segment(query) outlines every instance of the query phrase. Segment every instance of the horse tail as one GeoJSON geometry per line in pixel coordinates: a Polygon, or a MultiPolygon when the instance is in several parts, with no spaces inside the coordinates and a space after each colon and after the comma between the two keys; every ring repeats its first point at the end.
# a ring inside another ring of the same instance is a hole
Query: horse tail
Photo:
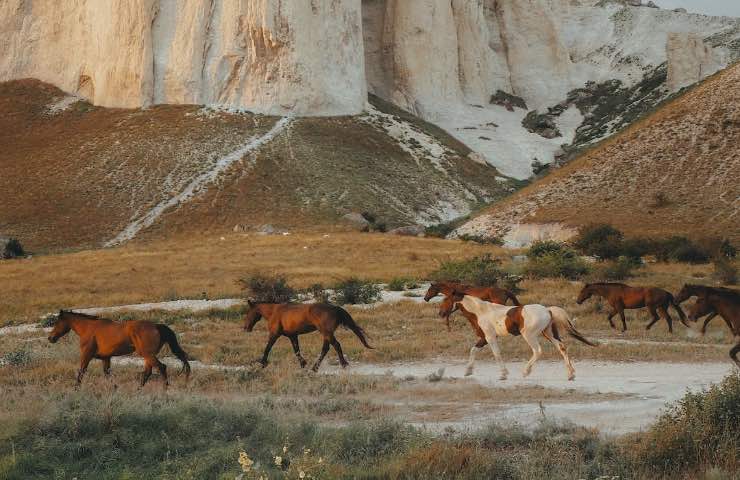
{"type": "Polygon", "coordinates": [[[583,343],[590,346],[595,347],[599,345],[599,343],[594,341],[589,340],[581,333],[574,326],[566,311],[559,307],[549,307],[548,310],[550,312],[553,323],[553,332],[556,338],[559,340],[558,327],[566,331],[569,335],[583,343]]]}
{"type": "Polygon", "coordinates": [[[351,316],[347,311],[340,307],[336,307],[337,314],[338,316],[339,324],[351,330],[359,339],[364,346],[369,349],[373,349],[373,347],[369,345],[367,340],[367,336],[364,330],[358,325],[355,322],[351,316]]]}
{"type": "Polygon", "coordinates": [[[178,342],[175,332],[166,325],[164,324],[155,324],[159,332],[162,343],[167,343],[169,346],[172,353],[183,363],[183,367],[180,373],[184,373],[188,379],[191,371],[191,368],[188,361],[188,355],[181,347],[178,342]]]}
{"type": "Polygon", "coordinates": [[[522,305],[516,296],[512,291],[508,290],[506,290],[507,300],[511,299],[513,303],[513,305],[517,306],[521,306],[522,305]]]}

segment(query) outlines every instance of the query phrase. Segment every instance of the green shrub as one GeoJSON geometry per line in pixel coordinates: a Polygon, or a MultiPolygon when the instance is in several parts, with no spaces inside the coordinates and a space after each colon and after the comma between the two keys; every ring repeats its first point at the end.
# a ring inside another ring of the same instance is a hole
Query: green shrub
{"type": "Polygon", "coordinates": [[[453,223],[442,223],[435,225],[427,226],[425,229],[425,235],[428,237],[441,238],[445,238],[453,231],[455,227],[453,223]]]}
{"type": "Polygon", "coordinates": [[[461,241],[471,242],[483,245],[494,245],[501,246],[505,243],[501,237],[469,234],[463,234],[458,237],[461,241]]]}
{"type": "Polygon", "coordinates": [[[0,258],[7,259],[23,257],[26,255],[24,250],[19,240],[15,238],[10,238],[7,242],[1,254],[0,253],[0,258]]]}
{"type": "Polygon", "coordinates": [[[725,285],[736,285],[738,282],[738,269],[736,264],[731,260],[724,258],[720,258],[714,261],[714,270],[712,275],[713,279],[725,285]]]}
{"type": "Polygon", "coordinates": [[[506,273],[500,268],[500,261],[493,258],[489,253],[481,256],[477,256],[470,259],[459,261],[446,261],[442,263],[438,269],[430,274],[430,279],[434,281],[448,281],[483,286],[490,286],[495,285],[502,279],[506,277],[506,273]]]}
{"type": "Polygon", "coordinates": [[[387,287],[389,291],[402,291],[406,289],[407,283],[410,283],[408,279],[401,277],[395,277],[388,283],[387,287]]]}
{"type": "Polygon", "coordinates": [[[636,467],[651,472],[655,475],[688,478],[687,473],[710,468],[721,468],[731,472],[737,472],[740,467],[740,380],[740,374],[734,373],[727,377],[719,384],[715,384],[706,391],[698,393],[689,392],[680,400],[671,406],[632,448],[636,467]]]}
{"type": "Polygon", "coordinates": [[[288,284],[287,280],[284,276],[277,274],[260,274],[258,273],[249,275],[238,280],[238,282],[242,287],[248,297],[257,302],[278,303],[286,303],[295,301],[297,292],[288,284]]]}
{"type": "Polygon", "coordinates": [[[323,285],[319,283],[313,284],[305,290],[305,293],[313,299],[317,303],[329,303],[329,293],[323,285]]]}
{"type": "Polygon", "coordinates": [[[585,261],[576,254],[576,252],[566,247],[561,247],[561,249],[548,252],[541,252],[539,256],[529,258],[523,270],[526,275],[535,278],[565,278],[573,280],[581,278],[589,272],[589,267],[585,261]]]}
{"type": "Polygon", "coordinates": [[[527,256],[531,258],[537,258],[551,254],[561,254],[568,249],[563,243],[551,240],[534,241],[527,252],[527,256]]]}
{"type": "Polygon", "coordinates": [[[343,281],[335,286],[335,302],[340,305],[351,304],[368,304],[378,302],[381,298],[381,288],[374,283],[353,277],[343,281]]]}
{"type": "Polygon", "coordinates": [[[22,348],[12,351],[6,353],[0,357],[0,365],[20,366],[24,366],[30,364],[32,359],[30,351],[26,347],[22,347],[22,348]]]}
{"type": "Polygon", "coordinates": [[[373,232],[387,232],[387,227],[386,223],[381,221],[373,214],[369,212],[362,212],[361,214],[364,219],[368,222],[368,231],[373,232]]]}
{"type": "Polygon", "coordinates": [[[578,234],[573,242],[574,247],[578,249],[581,253],[598,257],[604,259],[613,259],[620,256],[622,247],[623,233],[609,224],[590,224],[580,228],[578,234]]]}
{"type": "Polygon", "coordinates": [[[593,282],[602,281],[616,281],[628,279],[634,276],[634,270],[640,266],[639,260],[622,256],[615,261],[604,262],[603,264],[597,266],[591,274],[590,278],[593,282]]]}

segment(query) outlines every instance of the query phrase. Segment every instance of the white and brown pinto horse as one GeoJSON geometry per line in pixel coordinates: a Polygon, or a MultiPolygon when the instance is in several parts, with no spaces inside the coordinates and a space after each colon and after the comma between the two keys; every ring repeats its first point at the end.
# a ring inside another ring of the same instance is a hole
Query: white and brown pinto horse
{"type": "MultiPolygon", "coordinates": [[[[567,353],[567,349],[560,336],[561,329],[588,346],[596,346],[597,343],[590,341],[575,329],[566,311],[559,307],[547,307],[537,304],[530,304],[522,306],[506,306],[488,302],[454,290],[440,305],[439,315],[444,318],[461,306],[477,317],[478,325],[485,335],[485,339],[490,346],[501,370],[500,380],[505,380],[509,373],[503,361],[497,341],[498,337],[521,335],[532,349],[533,354],[522,373],[524,377],[529,375],[534,365],[542,354],[542,348],[539,342],[540,335],[555,345],[563,358],[568,372],[568,380],[575,380],[575,370],[567,353]]],[[[482,347],[477,344],[471,348],[469,361],[465,375],[472,375],[476,354],[482,347]]]]}

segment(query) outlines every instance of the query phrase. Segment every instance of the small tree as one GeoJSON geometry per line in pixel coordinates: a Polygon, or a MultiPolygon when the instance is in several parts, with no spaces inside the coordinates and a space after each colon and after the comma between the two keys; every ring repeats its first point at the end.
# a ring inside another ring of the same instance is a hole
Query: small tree
{"type": "Polygon", "coordinates": [[[589,255],[596,256],[603,259],[614,259],[619,257],[621,253],[623,237],[623,233],[609,224],[591,224],[580,228],[579,233],[573,243],[575,247],[584,254],[589,255]]]}
{"type": "Polygon", "coordinates": [[[294,301],[296,297],[296,292],[293,288],[289,286],[285,277],[278,274],[268,274],[270,275],[256,273],[244,277],[238,280],[238,282],[249,298],[257,302],[276,303],[288,303],[294,301]]]}

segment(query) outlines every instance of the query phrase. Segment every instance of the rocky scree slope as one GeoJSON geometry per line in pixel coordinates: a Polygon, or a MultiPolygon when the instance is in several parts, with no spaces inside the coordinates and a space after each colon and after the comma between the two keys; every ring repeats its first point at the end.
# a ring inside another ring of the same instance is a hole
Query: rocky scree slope
{"type": "Polygon", "coordinates": [[[565,227],[608,221],[628,234],[636,236],[688,234],[696,238],[712,236],[740,242],[740,100],[740,64],[736,64],[696,86],[623,132],[591,150],[581,157],[490,208],[458,229],[456,233],[489,236],[502,236],[528,226],[535,231],[552,230],[550,223],[565,227]]]}

